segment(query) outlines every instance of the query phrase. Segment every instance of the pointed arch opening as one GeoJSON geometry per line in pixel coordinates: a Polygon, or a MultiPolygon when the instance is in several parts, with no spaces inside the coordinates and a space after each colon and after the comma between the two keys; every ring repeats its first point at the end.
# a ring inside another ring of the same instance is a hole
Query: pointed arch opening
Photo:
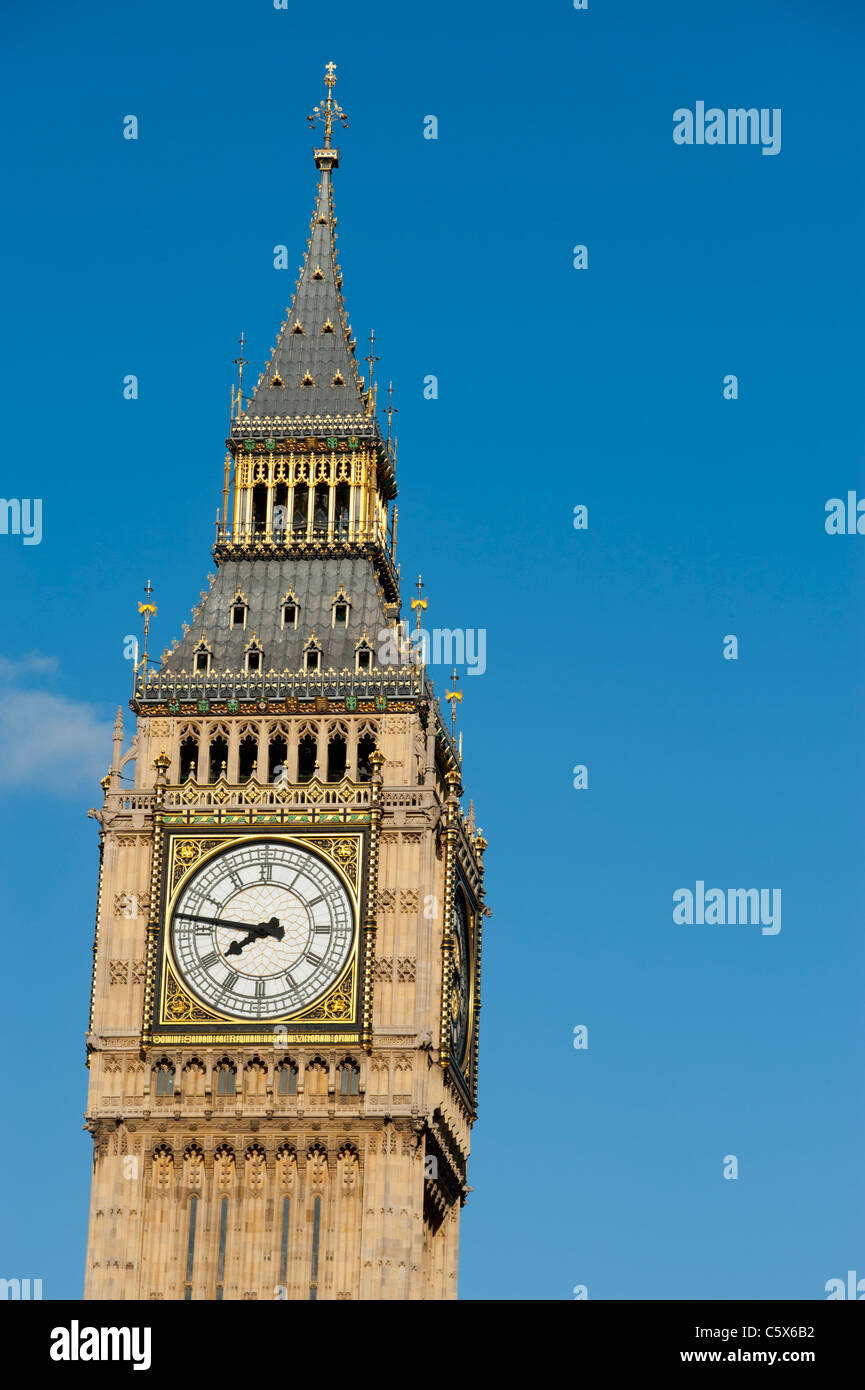
{"type": "Polygon", "coordinates": [[[258,743],[257,737],[251,733],[247,733],[241,740],[238,749],[238,779],[241,783],[249,781],[257,773],[258,743]]]}
{"type": "Polygon", "coordinates": [[[266,527],[267,513],[268,489],[266,483],[259,483],[254,485],[252,492],[252,521],[253,531],[256,536],[263,535],[266,527]]]}
{"type": "Polygon", "coordinates": [[[328,524],[329,488],[328,483],[318,483],[315,488],[313,524],[315,532],[326,532],[328,524]]]}
{"type": "Polygon", "coordinates": [[[346,776],[347,760],[347,740],[343,733],[336,731],[328,739],[327,782],[339,782],[346,776]]]}
{"type": "Polygon", "coordinates": [[[334,506],[334,524],[337,540],[345,541],[349,540],[349,523],[350,489],[349,483],[344,481],[336,484],[334,506]]]}
{"type": "Polygon", "coordinates": [[[219,778],[227,774],[228,744],[227,739],[220,734],[210,739],[209,752],[208,782],[215,783],[219,778]]]}
{"type": "Polygon", "coordinates": [[[179,779],[181,783],[190,778],[195,778],[197,774],[199,747],[197,738],[190,733],[180,743],[179,779]]]}
{"type": "Polygon", "coordinates": [[[308,484],[300,483],[294,487],[294,501],[292,526],[293,536],[297,539],[303,539],[307,536],[308,518],[309,492],[308,484]]]}
{"type": "Polygon", "coordinates": [[[376,739],[370,732],[359,737],[357,749],[357,781],[362,782],[372,782],[372,765],[369,759],[376,748],[376,739]]]}
{"type": "Polygon", "coordinates": [[[273,490],[273,511],[272,530],[274,540],[279,541],[283,539],[287,527],[288,509],[288,488],[286,483],[281,482],[276,484],[273,490]]]}
{"type": "Polygon", "coordinates": [[[306,733],[300,739],[298,745],[298,781],[302,783],[311,781],[315,774],[317,763],[317,738],[311,733],[306,733]]]}
{"type": "Polygon", "coordinates": [[[288,741],[282,734],[277,733],[270,738],[268,746],[268,782],[288,781],[288,741]]]}

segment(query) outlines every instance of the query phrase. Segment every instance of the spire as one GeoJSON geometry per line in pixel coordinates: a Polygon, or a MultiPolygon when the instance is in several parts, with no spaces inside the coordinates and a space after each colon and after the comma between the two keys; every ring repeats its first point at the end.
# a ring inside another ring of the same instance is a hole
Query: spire
{"type": "Polygon", "coordinates": [[[327,96],[308,119],[313,129],[318,122],[324,127],[324,143],[313,151],[320,176],[307,248],[294,296],[269,361],[249,403],[241,402],[241,409],[232,425],[232,436],[242,436],[268,419],[273,421],[273,434],[299,431],[299,421],[306,421],[304,433],[321,433],[313,426],[317,418],[335,428],[338,422],[358,434],[381,438],[368,385],[361,377],[354,355],[355,344],[342,294],[342,277],[336,254],[336,220],[333,201],[332,172],[339,164],[339,150],[331,143],[335,121],[347,125],[346,115],[333,97],[335,65],[328,62],[325,80],[327,96]]]}

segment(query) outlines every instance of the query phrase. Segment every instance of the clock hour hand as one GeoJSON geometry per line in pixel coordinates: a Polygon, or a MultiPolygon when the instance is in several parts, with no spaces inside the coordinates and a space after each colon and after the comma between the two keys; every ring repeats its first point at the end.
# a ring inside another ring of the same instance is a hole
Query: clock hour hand
{"type": "Polygon", "coordinates": [[[286,930],[279,922],[277,918],[273,917],[269,921],[247,929],[247,936],[241,941],[232,942],[225,952],[226,955],[240,955],[245,945],[263,937],[270,936],[282,941],[286,930]]]}

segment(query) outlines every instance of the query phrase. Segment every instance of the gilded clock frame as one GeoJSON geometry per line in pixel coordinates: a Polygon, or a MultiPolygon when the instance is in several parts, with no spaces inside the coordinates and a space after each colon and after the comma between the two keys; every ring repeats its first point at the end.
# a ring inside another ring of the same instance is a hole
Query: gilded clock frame
{"type": "Polygon", "coordinates": [[[148,964],[142,1046],[243,1044],[273,1045],[276,1032],[296,1043],[357,1043],[361,1040],[366,977],[371,967],[364,929],[371,859],[369,827],[332,826],[300,831],[277,826],[200,828],[166,825],[159,838],[160,853],[154,856],[154,874],[159,880],[156,897],[159,907],[148,934],[148,964]],[[315,853],[338,877],[349,896],[353,918],[353,942],[350,955],[337,980],[317,1000],[297,1012],[259,1022],[224,1015],[197,998],[185,984],[173,958],[170,936],[170,921],[178,897],[201,867],[230,846],[276,841],[315,853]]]}

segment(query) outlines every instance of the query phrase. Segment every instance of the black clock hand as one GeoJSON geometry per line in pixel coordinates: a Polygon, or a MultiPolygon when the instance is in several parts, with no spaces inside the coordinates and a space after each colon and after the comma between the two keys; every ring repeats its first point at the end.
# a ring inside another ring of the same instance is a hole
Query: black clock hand
{"type": "MultiPolygon", "coordinates": [[[[202,916],[196,914],[182,913],[176,913],[175,916],[179,919],[193,921],[197,921],[213,925],[246,932],[250,932],[251,928],[250,923],[242,923],[224,919],[202,916]]],[[[272,924],[277,922],[276,917],[269,920],[272,924]]]]}
{"type": "Polygon", "coordinates": [[[256,940],[266,936],[271,936],[278,940],[282,940],[285,933],[284,928],[274,916],[269,922],[249,927],[247,935],[244,939],[238,942],[233,942],[225,951],[226,955],[240,955],[244,946],[256,940]]]}

